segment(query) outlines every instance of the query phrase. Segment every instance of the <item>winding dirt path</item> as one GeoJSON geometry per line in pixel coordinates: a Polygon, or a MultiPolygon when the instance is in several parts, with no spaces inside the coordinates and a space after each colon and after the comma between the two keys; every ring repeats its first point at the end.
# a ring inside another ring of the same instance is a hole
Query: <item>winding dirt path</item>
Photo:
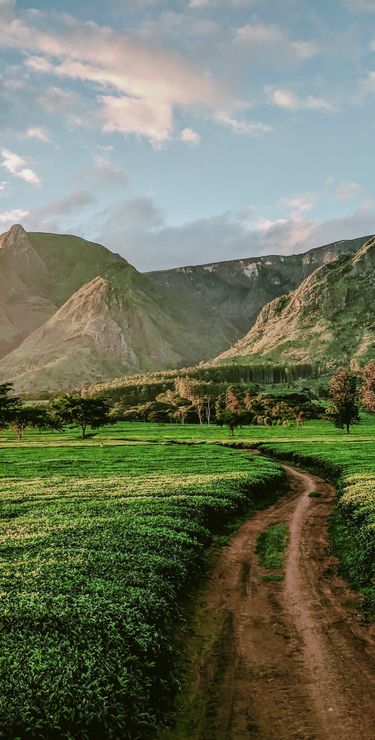
{"type": "Polygon", "coordinates": [[[243,740],[247,738],[262,740],[375,740],[375,628],[360,622],[358,598],[335,573],[335,560],[327,554],[327,518],[331,511],[336,489],[317,477],[286,466],[291,488],[290,495],[246,522],[223,550],[206,586],[200,595],[188,641],[189,681],[183,692],[176,726],[161,737],[179,740],[243,740]],[[255,549],[258,534],[274,523],[287,523],[290,529],[290,542],[287,554],[284,578],[281,582],[264,582],[261,577],[267,573],[259,564],[255,549]],[[319,490],[320,498],[310,498],[308,493],[319,490]]]}

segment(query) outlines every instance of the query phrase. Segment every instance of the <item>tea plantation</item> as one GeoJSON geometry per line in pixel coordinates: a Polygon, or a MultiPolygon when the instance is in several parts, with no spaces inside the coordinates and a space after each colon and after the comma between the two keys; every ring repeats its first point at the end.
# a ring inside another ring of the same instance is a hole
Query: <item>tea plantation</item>
{"type": "Polygon", "coordinates": [[[179,606],[201,564],[203,551],[213,532],[238,513],[269,502],[282,488],[284,477],[280,467],[272,462],[215,446],[171,446],[151,444],[111,446],[89,445],[65,446],[3,447],[0,453],[1,538],[0,603],[1,654],[0,663],[0,724],[2,737],[133,737],[147,735],[169,702],[175,678],[175,659],[172,640],[179,614],[179,606]]]}
{"type": "Polygon", "coordinates": [[[174,640],[183,603],[194,593],[194,585],[204,563],[204,551],[214,535],[237,516],[272,502],[284,489],[285,477],[277,462],[226,447],[262,445],[270,454],[319,470],[323,476],[340,481],[340,499],[331,528],[332,545],[339,554],[347,577],[371,599],[371,581],[375,559],[374,544],[375,423],[369,415],[348,436],[325,422],[309,421],[302,429],[278,427],[249,427],[237,430],[233,439],[225,428],[170,424],[124,423],[105,429],[83,443],[72,429],[60,434],[27,432],[24,441],[16,443],[9,433],[0,436],[0,492],[1,514],[0,625],[1,635],[0,680],[0,737],[9,738],[137,738],[153,736],[156,724],[169,707],[178,678],[174,640]]]}

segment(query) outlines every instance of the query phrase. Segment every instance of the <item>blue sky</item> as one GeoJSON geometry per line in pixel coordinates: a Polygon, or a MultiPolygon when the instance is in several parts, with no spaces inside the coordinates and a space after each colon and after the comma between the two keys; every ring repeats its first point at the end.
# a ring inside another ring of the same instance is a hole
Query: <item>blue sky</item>
{"type": "Polygon", "coordinates": [[[328,242],[375,232],[375,194],[373,173],[375,77],[375,0],[174,0],[116,0],[96,1],[0,0],[0,232],[19,221],[28,229],[75,233],[105,244],[143,270],[265,254],[298,252],[328,242]]]}

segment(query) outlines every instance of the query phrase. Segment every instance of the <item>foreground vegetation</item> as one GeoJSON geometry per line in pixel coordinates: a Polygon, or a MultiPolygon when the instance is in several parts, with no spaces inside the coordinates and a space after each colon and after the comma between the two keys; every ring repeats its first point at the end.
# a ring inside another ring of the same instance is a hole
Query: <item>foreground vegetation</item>
{"type": "MultiPolygon", "coordinates": [[[[331,522],[330,535],[332,550],[339,557],[342,573],[354,588],[361,591],[365,598],[365,606],[371,613],[375,611],[375,453],[374,440],[369,439],[361,442],[354,440],[346,446],[341,440],[328,440],[322,445],[318,446],[311,441],[277,444],[276,443],[261,445],[266,452],[284,460],[307,467],[323,477],[328,478],[338,485],[339,495],[331,522]]],[[[375,423],[371,420],[371,429],[375,423]]]]}
{"type": "Polygon", "coordinates": [[[2,647],[0,663],[0,724],[3,737],[137,737],[147,734],[168,705],[176,676],[172,646],[180,603],[201,565],[203,551],[215,531],[236,514],[268,502],[281,490],[284,477],[277,463],[214,446],[116,445],[104,447],[80,444],[76,446],[10,447],[1,451],[0,480],[2,511],[2,548],[0,620],[2,647]]]}
{"type": "MultiPolygon", "coordinates": [[[[375,416],[362,413],[360,423],[352,427],[350,435],[326,421],[316,418],[302,424],[241,426],[233,430],[215,425],[127,422],[108,424],[81,440],[79,426],[59,429],[27,427],[21,439],[15,439],[11,426],[0,435],[1,578],[0,625],[3,652],[0,659],[0,722],[2,737],[137,738],[152,734],[158,721],[168,710],[178,678],[173,638],[183,602],[188,598],[204,562],[204,551],[215,533],[225,534],[225,526],[238,515],[269,503],[282,491],[285,478],[278,464],[230,447],[249,448],[260,445],[270,454],[317,470],[322,475],[340,483],[340,496],[331,525],[331,542],[349,582],[365,594],[368,605],[374,604],[375,520],[375,416]]],[[[288,535],[286,528],[269,528],[257,547],[265,568],[272,566],[267,581],[283,577],[271,570],[281,568],[288,535]]]]}

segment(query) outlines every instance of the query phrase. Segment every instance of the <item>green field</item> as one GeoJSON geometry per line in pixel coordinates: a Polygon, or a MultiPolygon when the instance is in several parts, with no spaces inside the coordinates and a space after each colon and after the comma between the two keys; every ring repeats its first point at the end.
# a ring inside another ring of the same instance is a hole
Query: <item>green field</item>
{"type": "Polygon", "coordinates": [[[117,445],[102,447],[88,444],[68,447],[59,439],[59,446],[8,448],[1,451],[0,480],[2,521],[1,526],[1,590],[0,726],[5,737],[137,737],[151,728],[168,704],[175,679],[174,655],[171,646],[181,603],[201,566],[203,551],[215,531],[237,514],[272,499],[282,487],[283,477],[278,464],[215,446],[117,445]]]}
{"type": "MultiPolygon", "coordinates": [[[[375,442],[375,419],[369,414],[361,414],[361,423],[351,428],[351,434],[347,435],[327,422],[319,420],[308,421],[298,430],[293,422],[289,427],[279,426],[246,426],[236,429],[233,437],[225,426],[221,428],[215,425],[181,424],[170,423],[162,424],[139,422],[120,422],[112,426],[106,426],[85,440],[85,444],[94,446],[145,442],[164,443],[177,442],[181,443],[202,442],[247,442],[251,443],[266,442],[274,440],[278,442],[298,442],[310,440],[321,443],[337,440],[341,444],[350,444],[354,441],[375,442]]],[[[83,445],[78,430],[67,429],[64,433],[42,432],[27,430],[23,442],[18,442],[10,430],[2,432],[0,436],[0,447],[16,446],[27,447],[34,445],[40,446],[83,445]]]]}
{"type": "Polygon", "coordinates": [[[225,526],[243,513],[267,504],[283,490],[284,476],[277,463],[221,445],[268,445],[271,453],[320,468],[323,474],[341,480],[343,493],[332,528],[332,540],[350,580],[370,595],[370,559],[374,551],[375,422],[369,415],[348,436],[325,422],[307,422],[304,427],[249,427],[237,430],[233,439],[226,428],[136,423],[123,423],[104,429],[83,443],[74,429],[61,434],[27,432],[21,444],[8,433],[0,436],[1,546],[1,590],[0,724],[3,737],[132,738],[146,736],[169,707],[178,676],[173,640],[182,604],[190,598],[204,562],[204,551],[214,533],[225,534],[225,526]]]}

